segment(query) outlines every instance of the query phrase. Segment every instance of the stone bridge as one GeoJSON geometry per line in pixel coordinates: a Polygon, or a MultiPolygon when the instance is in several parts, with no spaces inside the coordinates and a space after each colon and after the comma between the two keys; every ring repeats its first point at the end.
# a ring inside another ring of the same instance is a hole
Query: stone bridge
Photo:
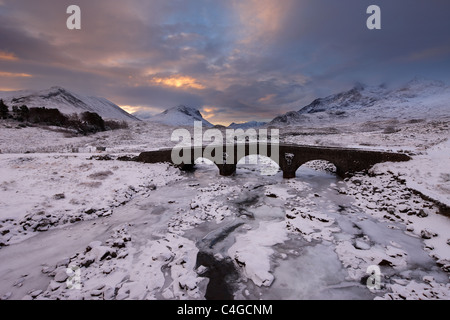
{"type": "Polygon", "coordinates": [[[166,162],[178,165],[181,169],[188,170],[194,167],[195,160],[201,157],[209,159],[217,165],[221,176],[229,176],[235,173],[238,161],[248,155],[263,155],[268,157],[278,164],[283,173],[283,178],[294,178],[297,170],[300,166],[312,160],[325,160],[335,165],[338,175],[342,177],[348,176],[352,173],[369,169],[374,165],[381,162],[394,162],[407,161],[411,159],[407,154],[359,149],[295,145],[283,144],[271,144],[245,143],[247,144],[224,145],[217,149],[211,146],[193,147],[189,147],[174,149],[165,149],[153,151],[143,152],[138,156],[137,161],[147,163],[155,163],[166,162]],[[175,163],[172,159],[172,154],[173,150],[182,155],[184,160],[180,163],[175,163]],[[218,150],[222,153],[216,157],[218,150]]]}

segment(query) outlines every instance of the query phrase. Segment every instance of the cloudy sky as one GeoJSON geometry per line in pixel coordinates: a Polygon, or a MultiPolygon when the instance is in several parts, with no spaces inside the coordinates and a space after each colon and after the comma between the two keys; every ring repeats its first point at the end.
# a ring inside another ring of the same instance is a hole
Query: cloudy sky
{"type": "Polygon", "coordinates": [[[78,93],[105,97],[131,112],[139,111],[141,115],[158,113],[170,107],[182,104],[199,108],[204,116],[213,123],[227,124],[232,121],[269,120],[282,113],[299,109],[314,99],[348,89],[358,82],[374,85],[403,83],[417,76],[450,83],[450,0],[169,0],[0,0],[0,90],[43,89],[58,85],[78,93]],[[377,4],[381,7],[382,30],[367,30],[367,6],[377,4]],[[81,7],[81,30],[68,30],[66,9],[71,3],[81,7]]]}

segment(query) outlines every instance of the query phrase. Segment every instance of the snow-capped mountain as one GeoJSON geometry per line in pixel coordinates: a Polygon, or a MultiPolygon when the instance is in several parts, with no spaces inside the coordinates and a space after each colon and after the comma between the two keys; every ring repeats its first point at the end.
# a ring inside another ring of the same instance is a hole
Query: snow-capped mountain
{"type": "Polygon", "coordinates": [[[201,121],[203,126],[208,127],[214,127],[211,123],[204,119],[198,109],[181,105],[179,106],[168,109],[161,113],[150,118],[146,121],[156,122],[172,126],[193,126],[195,121],[201,121]]]}
{"type": "Polygon", "coordinates": [[[264,122],[250,121],[249,122],[241,123],[234,123],[234,122],[229,125],[228,128],[233,129],[244,129],[255,128],[263,126],[268,123],[264,122]]]}
{"type": "Polygon", "coordinates": [[[370,86],[358,85],[348,91],[317,99],[310,104],[297,111],[291,111],[272,120],[268,125],[290,125],[325,122],[361,121],[394,119],[403,120],[422,118],[431,118],[450,117],[450,87],[441,82],[419,79],[415,79],[393,90],[384,86],[370,86]]]}
{"type": "Polygon", "coordinates": [[[127,120],[138,120],[137,118],[125,111],[115,104],[105,98],[85,96],[75,93],[61,87],[53,87],[46,90],[34,92],[30,91],[0,92],[0,99],[3,99],[6,104],[10,106],[15,106],[26,105],[30,108],[35,107],[39,107],[54,108],[58,109],[61,113],[66,114],[80,113],[88,111],[97,113],[102,117],[106,119],[127,120]]]}

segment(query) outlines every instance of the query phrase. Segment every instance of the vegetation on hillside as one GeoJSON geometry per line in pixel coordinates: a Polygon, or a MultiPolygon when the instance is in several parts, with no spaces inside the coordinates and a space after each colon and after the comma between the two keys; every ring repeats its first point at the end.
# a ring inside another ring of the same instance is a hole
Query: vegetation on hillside
{"type": "Polygon", "coordinates": [[[105,120],[97,113],[88,111],[78,114],[67,115],[63,114],[57,109],[47,108],[43,107],[37,108],[29,108],[25,105],[18,106],[14,106],[10,109],[4,102],[3,100],[0,100],[0,119],[11,119],[22,123],[37,124],[60,127],[76,131],[79,134],[86,135],[104,131],[128,128],[128,124],[124,121],[105,120]]]}

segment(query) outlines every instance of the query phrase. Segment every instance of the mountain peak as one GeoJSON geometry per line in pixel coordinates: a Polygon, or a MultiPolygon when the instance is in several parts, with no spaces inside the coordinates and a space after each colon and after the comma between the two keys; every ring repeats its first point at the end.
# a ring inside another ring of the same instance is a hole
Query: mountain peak
{"type": "Polygon", "coordinates": [[[229,125],[228,128],[233,129],[244,129],[255,128],[263,126],[268,123],[265,122],[251,121],[247,122],[241,123],[234,123],[234,122],[229,125]]]}
{"type": "Polygon", "coordinates": [[[155,116],[149,119],[148,121],[160,123],[172,126],[192,126],[194,123],[194,121],[201,121],[203,125],[208,127],[212,127],[213,125],[203,118],[203,117],[199,110],[196,108],[183,105],[181,105],[174,107],[170,108],[155,116]]]}
{"type": "Polygon", "coordinates": [[[47,90],[51,91],[67,91],[66,89],[60,86],[54,86],[50,87],[51,88],[47,90]]]}
{"type": "Polygon", "coordinates": [[[416,77],[405,84],[401,89],[406,90],[404,89],[415,90],[422,90],[430,88],[442,88],[446,87],[445,83],[441,81],[436,80],[432,80],[422,77],[416,76],[416,77]]]}
{"type": "Polygon", "coordinates": [[[386,85],[374,86],[368,86],[358,83],[352,89],[328,96],[324,98],[318,98],[308,105],[295,112],[289,112],[272,120],[269,125],[297,125],[301,123],[317,123],[325,121],[332,122],[337,121],[361,119],[371,120],[376,119],[395,119],[399,118],[408,119],[416,117],[423,117],[425,113],[432,117],[437,117],[443,114],[448,114],[450,110],[447,102],[450,95],[450,88],[444,82],[425,79],[417,77],[396,89],[388,89],[386,85]]]}
{"type": "Polygon", "coordinates": [[[356,82],[352,90],[358,91],[362,91],[368,86],[365,84],[360,82],[356,82]]]}
{"type": "Polygon", "coordinates": [[[38,108],[42,107],[58,109],[61,113],[65,114],[82,113],[87,111],[98,113],[101,117],[120,120],[138,120],[137,118],[131,115],[112,102],[104,98],[83,96],[70,91],[65,88],[58,86],[54,86],[48,89],[39,91],[21,91],[0,95],[5,97],[5,101],[12,106],[17,105],[26,105],[30,108],[36,107],[38,108]]]}

